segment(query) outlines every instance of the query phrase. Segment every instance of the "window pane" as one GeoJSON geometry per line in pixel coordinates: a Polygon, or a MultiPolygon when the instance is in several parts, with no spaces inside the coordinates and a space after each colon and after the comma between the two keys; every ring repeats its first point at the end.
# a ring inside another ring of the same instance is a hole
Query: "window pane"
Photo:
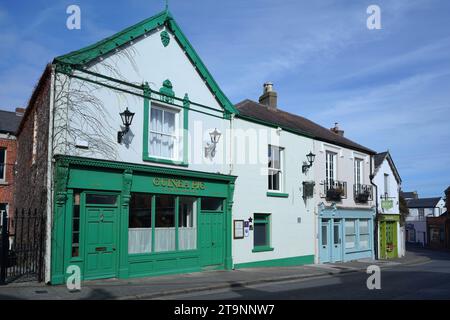
{"type": "Polygon", "coordinates": [[[115,205],[117,201],[117,196],[115,195],[110,195],[92,194],[87,194],[86,197],[86,202],[87,204],[100,205],[115,205]]]}
{"type": "Polygon", "coordinates": [[[170,195],[157,195],[156,198],[156,209],[155,216],[156,214],[155,231],[155,252],[171,251],[175,251],[175,197],[170,195]]]}
{"type": "Polygon", "coordinates": [[[327,240],[328,232],[328,227],[326,225],[322,225],[322,245],[324,246],[328,245],[328,238],[327,240]]]}
{"type": "Polygon", "coordinates": [[[163,114],[162,110],[154,108],[152,108],[151,111],[151,130],[154,131],[161,133],[162,131],[162,122],[163,114]]]}
{"type": "Polygon", "coordinates": [[[179,246],[179,250],[193,250],[197,248],[196,241],[197,243],[197,236],[195,220],[196,212],[196,198],[180,197],[179,204],[179,227],[178,232],[179,246]]]}
{"type": "Polygon", "coordinates": [[[134,254],[151,253],[151,248],[152,234],[151,207],[152,195],[146,194],[132,193],[130,202],[129,213],[129,236],[128,250],[129,254],[134,254]]]}
{"type": "Polygon", "coordinates": [[[72,257],[79,257],[80,253],[79,251],[80,229],[80,193],[75,193],[74,196],[73,214],[72,219],[72,257]]]}
{"type": "Polygon", "coordinates": [[[273,183],[272,190],[280,191],[281,190],[280,186],[280,182],[281,174],[280,172],[274,172],[274,173],[272,177],[273,183]]]}
{"type": "Polygon", "coordinates": [[[153,133],[152,133],[150,135],[150,154],[156,156],[161,156],[161,143],[162,135],[153,133]]]}
{"type": "Polygon", "coordinates": [[[201,210],[210,211],[222,211],[223,209],[223,199],[215,198],[202,198],[201,201],[201,210]]]}
{"type": "Polygon", "coordinates": [[[367,220],[360,220],[359,224],[359,228],[360,234],[368,234],[369,232],[369,221],[367,220]]]}
{"type": "Polygon", "coordinates": [[[4,149],[0,149],[0,179],[5,179],[5,154],[6,150],[4,149]]]}
{"type": "Polygon", "coordinates": [[[280,148],[276,147],[273,147],[273,167],[276,169],[280,169],[280,148]]]}
{"type": "Polygon", "coordinates": [[[254,226],[254,245],[255,247],[260,246],[268,246],[267,239],[267,224],[265,223],[255,223],[254,226]]]}
{"type": "Polygon", "coordinates": [[[167,111],[164,111],[164,120],[163,133],[172,134],[174,133],[175,129],[175,113],[167,111]]]}
{"type": "Polygon", "coordinates": [[[345,231],[346,235],[350,234],[354,234],[356,233],[355,220],[353,219],[349,219],[345,221],[345,231]]]}
{"type": "Polygon", "coordinates": [[[339,244],[341,243],[340,234],[339,225],[334,225],[334,244],[339,244]]]}
{"type": "Polygon", "coordinates": [[[361,235],[360,237],[359,248],[363,250],[365,250],[369,249],[369,235],[361,235]]]}
{"type": "Polygon", "coordinates": [[[345,244],[346,249],[350,249],[355,248],[355,246],[356,236],[354,235],[349,235],[351,236],[346,236],[346,246],[345,244]]]}

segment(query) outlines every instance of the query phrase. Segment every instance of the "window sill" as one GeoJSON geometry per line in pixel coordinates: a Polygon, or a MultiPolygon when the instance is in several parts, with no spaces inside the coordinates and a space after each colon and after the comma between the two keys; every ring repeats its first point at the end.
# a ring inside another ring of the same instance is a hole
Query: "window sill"
{"type": "Polygon", "coordinates": [[[262,247],[256,247],[251,251],[254,253],[263,252],[267,252],[274,251],[274,248],[268,247],[269,246],[266,246],[262,247]]]}
{"type": "Polygon", "coordinates": [[[285,198],[289,198],[289,194],[285,193],[275,192],[267,192],[267,197],[272,197],[285,198]]]}
{"type": "Polygon", "coordinates": [[[187,163],[183,161],[179,161],[167,159],[153,157],[145,156],[144,154],[143,160],[147,162],[151,162],[164,164],[173,165],[177,166],[188,167],[188,163],[187,163]]]}

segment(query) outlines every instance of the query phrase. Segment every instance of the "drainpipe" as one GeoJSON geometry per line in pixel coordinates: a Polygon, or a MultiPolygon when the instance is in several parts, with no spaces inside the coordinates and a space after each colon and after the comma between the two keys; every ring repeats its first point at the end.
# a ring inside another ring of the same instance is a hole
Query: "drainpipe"
{"type": "MultiPolygon", "coordinates": [[[[374,187],[375,191],[375,200],[376,204],[374,230],[374,247],[375,259],[379,259],[378,250],[378,201],[378,189],[377,185],[373,182],[374,177],[373,173],[372,174],[371,172],[370,179],[371,185],[374,187]]],[[[370,159],[370,168],[372,172],[373,172],[373,156],[371,156],[370,159]]]]}

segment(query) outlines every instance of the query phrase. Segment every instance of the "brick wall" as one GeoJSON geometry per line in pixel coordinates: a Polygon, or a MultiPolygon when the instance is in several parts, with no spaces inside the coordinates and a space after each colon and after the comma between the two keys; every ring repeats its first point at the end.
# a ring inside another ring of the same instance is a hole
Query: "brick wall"
{"type": "Polygon", "coordinates": [[[0,137],[0,148],[6,149],[5,175],[5,180],[0,182],[0,203],[4,203],[9,205],[9,214],[12,215],[15,209],[14,202],[14,198],[15,176],[14,167],[16,160],[16,140],[14,136],[10,136],[8,139],[5,134],[5,137],[0,137]]]}

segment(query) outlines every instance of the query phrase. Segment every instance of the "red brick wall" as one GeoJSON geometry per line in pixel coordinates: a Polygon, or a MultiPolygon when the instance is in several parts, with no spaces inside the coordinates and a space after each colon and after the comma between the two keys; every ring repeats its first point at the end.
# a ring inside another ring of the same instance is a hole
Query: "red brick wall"
{"type": "Polygon", "coordinates": [[[0,148],[6,149],[6,153],[5,182],[0,182],[0,203],[5,203],[9,204],[9,214],[12,215],[15,209],[14,202],[14,180],[15,174],[14,170],[15,168],[17,145],[14,136],[9,139],[0,137],[0,148]]]}

